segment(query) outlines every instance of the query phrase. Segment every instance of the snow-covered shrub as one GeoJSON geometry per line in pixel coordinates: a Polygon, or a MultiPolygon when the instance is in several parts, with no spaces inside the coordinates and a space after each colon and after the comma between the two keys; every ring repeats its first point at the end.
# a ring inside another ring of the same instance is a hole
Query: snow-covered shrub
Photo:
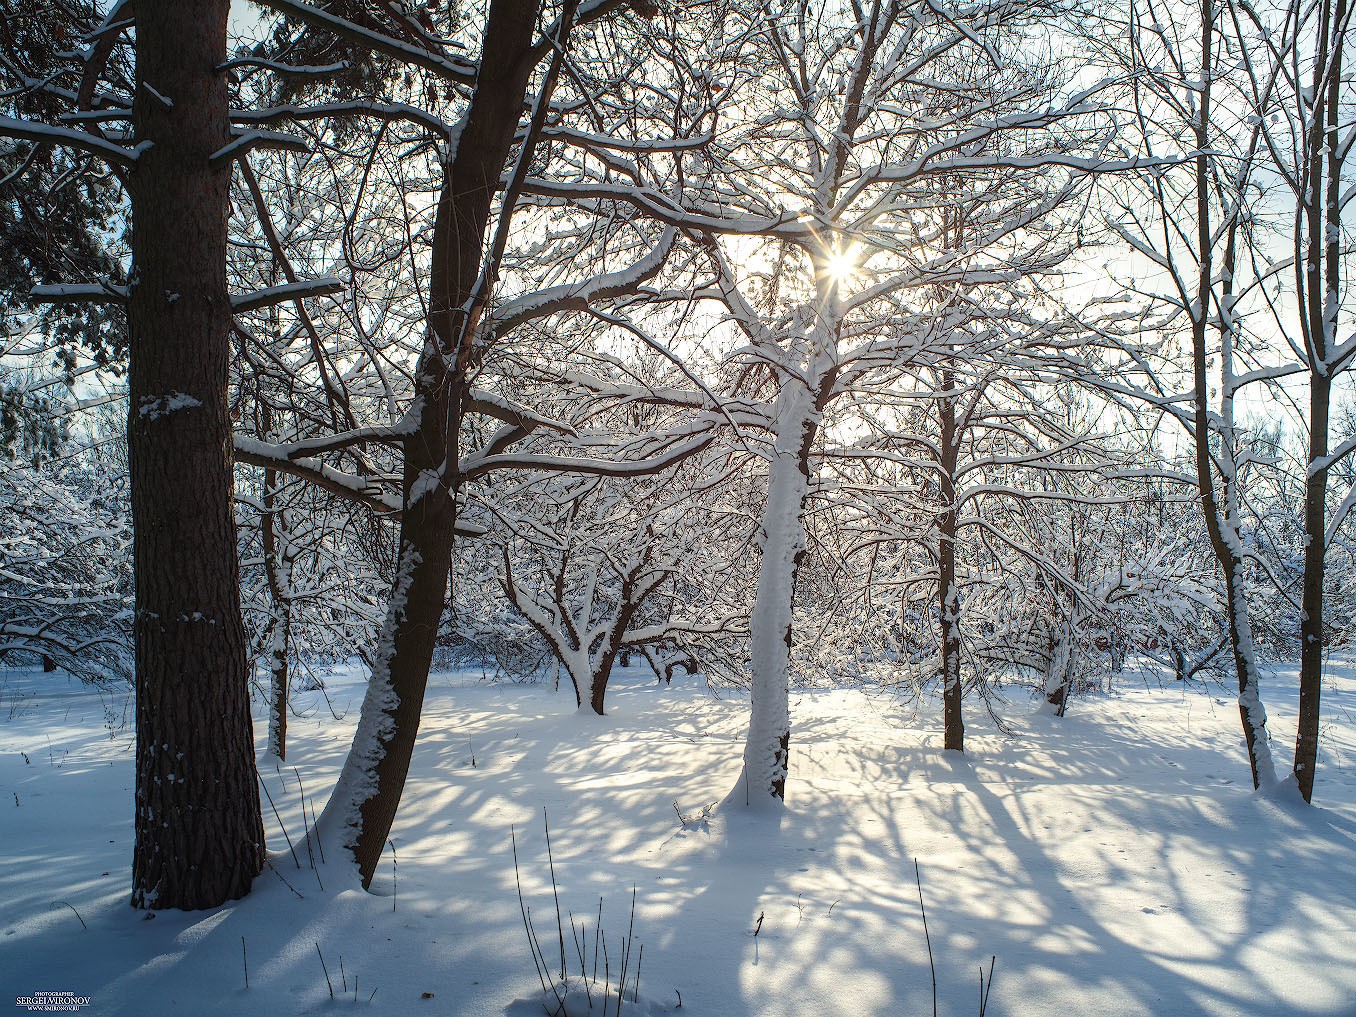
{"type": "Polygon", "coordinates": [[[131,679],[132,543],[125,448],[116,437],[103,434],[62,444],[60,455],[49,459],[22,444],[14,457],[0,456],[0,658],[40,660],[89,681],[131,679]]]}

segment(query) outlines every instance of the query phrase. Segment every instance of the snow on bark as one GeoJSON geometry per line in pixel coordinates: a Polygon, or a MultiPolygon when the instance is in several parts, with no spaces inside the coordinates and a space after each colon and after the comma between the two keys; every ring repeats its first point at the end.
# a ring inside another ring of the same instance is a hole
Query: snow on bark
{"type": "MultiPolygon", "coordinates": [[[[1269,742],[1266,711],[1260,697],[1258,667],[1248,611],[1244,610],[1233,613],[1235,648],[1240,676],[1246,675],[1246,682],[1240,681],[1238,701],[1246,731],[1251,731],[1251,752],[1255,761],[1257,782],[1260,788],[1268,788],[1276,784],[1277,779],[1269,742]]],[[[1240,569],[1232,576],[1233,598],[1241,598],[1245,594],[1243,577],[1240,569]]]]}
{"type": "Polygon", "coordinates": [[[741,777],[726,799],[758,809],[783,804],[788,771],[790,726],[789,687],[793,604],[798,567],[806,546],[804,515],[808,486],[805,455],[806,432],[812,425],[810,395],[803,385],[787,384],[780,401],[784,403],[770,467],[767,498],[763,514],[762,557],[754,606],[750,619],[751,685],[750,719],[741,777]]]}
{"type": "Polygon", "coordinates": [[[139,401],[138,412],[140,416],[152,421],[157,420],[169,415],[177,410],[202,406],[202,402],[195,397],[179,392],[171,392],[161,397],[144,397],[139,401]]]}
{"type": "Polygon", "coordinates": [[[404,620],[414,572],[420,561],[419,553],[408,542],[403,547],[390,599],[387,616],[378,644],[354,739],[330,799],[316,824],[316,835],[345,848],[348,859],[356,865],[353,854],[362,824],[361,808],[378,790],[377,768],[395,728],[394,714],[400,700],[392,684],[391,663],[395,653],[395,636],[404,620]]]}

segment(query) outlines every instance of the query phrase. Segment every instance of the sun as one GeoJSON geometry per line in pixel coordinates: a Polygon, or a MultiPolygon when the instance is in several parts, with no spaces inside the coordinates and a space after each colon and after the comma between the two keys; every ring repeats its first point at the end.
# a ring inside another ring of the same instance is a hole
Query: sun
{"type": "Polygon", "coordinates": [[[841,247],[836,246],[827,250],[824,257],[823,270],[829,281],[835,286],[841,288],[845,287],[856,279],[860,270],[860,252],[856,244],[849,244],[841,247]]]}

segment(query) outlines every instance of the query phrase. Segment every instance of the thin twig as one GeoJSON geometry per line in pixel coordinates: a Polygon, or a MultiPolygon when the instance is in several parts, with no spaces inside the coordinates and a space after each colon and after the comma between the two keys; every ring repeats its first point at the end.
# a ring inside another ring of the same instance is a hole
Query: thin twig
{"type": "Polygon", "coordinates": [[[634,990],[633,1001],[639,1004],[640,1000],[639,997],[640,975],[643,962],[643,944],[641,944],[639,952],[637,965],[634,982],[634,990]]]}
{"type": "Polygon", "coordinates": [[[621,1017],[621,1010],[624,997],[624,989],[626,974],[629,968],[629,960],[634,940],[634,918],[636,898],[636,888],[633,883],[633,891],[627,937],[624,944],[622,967],[619,983],[616,1017],[621,1017]]]}
{"type": "Polygon", "coordinates": [[[593,983],[596,984],[597,965],[599,954],[599,943],[601,935],[601,931],[603,904],[603,899],[600,895],[598,919],[595,926],[595,946],[592,979],[593,983]]]}
{"type": "Polygon", "coordinates": [[[330,998],[334,1000],[334,993],[332,985],[324,959],[317,941],[315,945],[325,976],[329,992],[330,998]]]}
{"type": "Polygon", "coordinates": [[[985,1017],[989,995],[991,991],[993,980],[993,972],[996,961],[996,955],[991,955],[991,962],[987,982],[987,984],[984,979],[982,966],[980,967],[981,985],[982,992],[979,1010],[979,1017],[985,1017]]]}
{"type": "Polygon", "coordinates": [[[322,839],[318,827],[318,816],[315,809],[314,803],[314,799],[310,799],[310,804],[312,827],[315,831],[315,839],[322,866],[326,862],[322,839]]]}
{"type": "Polygon", "coordinates": [[[564,980],[566,973],[565,949],[563,935],[563,928],[556,876],[554,868],[553,853],[549,830],[549,821],[545,807],[543,815],[547,849],[557,921],[560,953],[561,971],[560,978],[564,980]]]}
{"type": "Polygon", "coordinates": [[[920,901],[920,910],[922,917],[929,959],[932,985],[933,1005],[933,1015],[936,1017],[938,1011],[937,1002],[937,985],[935,967],[926,918],[926,914],[921,883],[921,875],[916,857],[915,861],[916,879],[920,901]]]}
{"type": "Polygon", "coordinates": [[[88,930],[88,927],[79,913],[74,906],[67,901],[62,900],[60,901],[53,901],[51,905],[63,905],[71,909],[73,913],[74,913],[84,929],[88,930]]]}
{"type": "Polygon", "coordinates": [[[303,895],[283,877],[270,860],[266,858],[265,863],[292,892],[300,899],[304,899],[303,895]]]}
{"type": "MultiPolygon", "coordinates": [[[[300,869],[299,859],[297,855],[292,841],[281,818],[278,810],[265,783],[259,775],[259,782],[272,809],[283,833],[297,868],[300,869]]],[[[303,821],[305,824],[305,818],[303,815],[303,821]]]]}
{"type": "Polygon", "coordinates": [[[583,943],[586,936],[586,928],[583,922],[577,931],[573,921],[573,916],[571,912],[569,917],[577,954],[581,964],[581,981],[584,987],[590,1011],[592,1010],[592,1004],[591,991],[587,976],[583,943]]]}
{"type": "MultiPolygon", "coordinates": [[[[316,828],[316,815],[312,801],[311,806],[312,821],[307,828],[307,837],[308,855],[310,851],[310,840],[312,831],[315,831],[316,851],[318,852],[321,864],[325,862],[323,847],[320,840],[319,832],[316,828]]],[[[304,786],[298,768],[294,767],[294,773],[297,777],[303,808],[303,820],[306,821],[307,798],[304,791],[304,786]]],[[[311,854],[311,863],[314,870],[315,867],[315,856],[311,854]]],[[[317,871],[317,880],[320,881],[317,871]]],[[[323,883],[320,888],[323,892],[323,883]]]]}
{"type": "Polygon", "coordinates": [[[544,993],[549,992],[545,977],[537,957],[538,951],[535,945],[530,923],[528,917],[521,885],[516,844],[516,832],[511,824],[511,840],[513,851],[516,884],[521,913],[530,948],[538,973],[542,988],[544,993]]]}

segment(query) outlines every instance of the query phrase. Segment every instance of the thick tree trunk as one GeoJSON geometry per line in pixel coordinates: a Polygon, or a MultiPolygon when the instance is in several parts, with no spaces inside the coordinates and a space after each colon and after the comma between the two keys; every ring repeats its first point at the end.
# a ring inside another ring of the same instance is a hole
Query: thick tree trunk
{"type": "Polygon", "coordinates": [[[231,314],[225,274],[228,165],[212,165],[208,158],[230,141],[225,80],[213,69],[226,58],[227,0],[205,0],[197,4],[139,4],[136,12],[137,82],[134,110],[137,141],[146,146],[129,178],[133,210],[128,431],[136,586],[135,649],[137,700],[136,806],[132,904],[148,908],[207,908],[246,894],[264,862],[264,841],[254,760],[232,499],[231,425],[226,405],[231,314]]]}
{"type": "Polygon", "coordinates": [[[809,485],[809,452],[814,430],[808,391],[791,392],[807,405],[788,405],[774,447],[763,519],[763,545],[757,591],[750,621],[750,644],[752,675],[750,719],[741,778],[726,799],[758,808],[783,804],[789,764],[789,684],[793,608],[798,570],[806,547],[804,516],[809,485]]]}
{"type": "Polygon", "coordinates": [[[654,587],[647,587],[642,583],[638,593],[635,572],[623,578],[617,612],[601,641],[592,652],[587,650],[585,656],[590,662],[589,684],[590,689],[589,704],[595,714],[604,715],[605,695],[611,672],[619,653],[624,653],[623,642],[632,620],[654,587]]]}
{"type": "MultiPolygon", "coordinates": [[[[576,706],[582,710],[587,703],[593,712],[601,714],[603,710],[593,705],[595,697],[594,682],[595,675],[587,652],[575,647],[563,655],[557,650],[557,662],[564,667],[571,680],[576,699],[576,706]]],[[[598,693],[597,699],[601,704],[602,694],[598,693]]]]}
{"type": "Polygon", "coordinates": [[[1063,717],[1067,710],[1069,696],[1076,665],[1075,649],[1072,623],[1065,622],[1063,631],[1057,634],[1052,632],[1049,660],[1043,686],[1044,695],[1048,703],[1055,707],[1056,716],[1063,717]]]}
{"type": "Polygon", "coordinates": [[[605,715],[605,697],[607,686],[616,655],[616,649],[606,649],[593,664],[590,679],[590,691],[589,704],[592,712],[600,716],[605,715]]]}
{"type": "Polygon", "coordinates": [[[430,307],[426,345],[415,380],[416,431],[405,441],[400,548],[396,580],[353,745],[321,825],[339,828],[340,839],[356,860],[364,887],[369,886],[388,837],[403,790],[413,752],[438,627],[445,605],[454,527],[458,432],[468,388],[469,342],[476,322],[465,320],[481,269],[490,211],[515,134],[533,62],[528,58],[539,4],[533,0],[493,0],[488,17],[480,73],[452,160],[445,168],[435,225],[429,283],[430,307]]]}

